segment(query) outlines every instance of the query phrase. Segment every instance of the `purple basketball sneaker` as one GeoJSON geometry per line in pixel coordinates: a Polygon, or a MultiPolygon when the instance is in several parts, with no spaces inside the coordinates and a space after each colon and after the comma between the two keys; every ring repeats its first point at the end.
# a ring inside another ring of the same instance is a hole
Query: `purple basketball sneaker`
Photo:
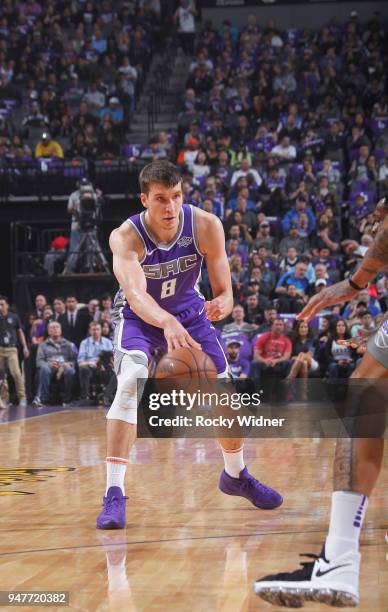
{"type": "Polygon", "coordinates": [[[232,477],[223,470],[220,477],[219,484],[219,489],[226,494],[230,495],[246,497],[255,507],[263,509],[273,509],[281,505],[283,501],[282,496],[274,490],[264,485],[249,474],[246,466],[239,474],[239,478],[232,477]]]}
{"type": "Polygon", "coordinates": [[[103,509],[99,516],[98,515],[96,526],[100,529],[121,529],[126,527],[126,500],[129,498],[122,494],[121,487],[113,486],[108,489],[107,494],[103,499],[103,509]]]}

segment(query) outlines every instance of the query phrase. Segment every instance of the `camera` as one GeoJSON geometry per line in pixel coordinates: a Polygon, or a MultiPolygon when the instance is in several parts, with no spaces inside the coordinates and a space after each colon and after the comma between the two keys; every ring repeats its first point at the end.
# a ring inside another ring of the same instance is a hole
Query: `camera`
{"type": "Polygon", "coordinates": [[[80,187],[79,208],[79,223],[81,231],[89,231],[95,228],[100,217],[100,206],[99,199],[91,184],[89,185],[83,185],[80,187]]]}
{"type": "Polygon", "coordinates": [[[99,223],[102,221],[102,207],[103,201],[100,190],[94,190],[94,187],[88,179],[84,176],[78,184],[78,190],[71,195],[69,200],[68,209],[73,215],[70,243],[67,261],[62,274],[74,273],[77,269],[83,273],[99,272],[110,273],[109,265],[99,243],[97,233],[99,223]],[[77,223],[78,227],[73,227],[73,222],[77,223]]]}

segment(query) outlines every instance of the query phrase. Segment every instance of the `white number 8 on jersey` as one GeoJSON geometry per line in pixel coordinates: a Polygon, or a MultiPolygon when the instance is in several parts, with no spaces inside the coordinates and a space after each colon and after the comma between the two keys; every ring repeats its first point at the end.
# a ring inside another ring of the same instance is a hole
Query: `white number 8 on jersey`
{"type": "Polygon", "coordinates": [[[173,279],[165,281],[162,283],[161,294],[161,299],[172,296],[175,294],[176,284],[176,278],[173,279]]]}

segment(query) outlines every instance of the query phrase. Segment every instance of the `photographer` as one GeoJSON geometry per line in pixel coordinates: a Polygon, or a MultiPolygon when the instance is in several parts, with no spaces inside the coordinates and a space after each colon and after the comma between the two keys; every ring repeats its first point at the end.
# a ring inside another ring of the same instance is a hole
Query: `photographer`
{"type": "Polygon", "coordinates": [[[102,193],[99,189],[95,189],[88,179],[84,178],[80,181],[79,188],[70,195],[67,208],[68,213],[72,215],[70,242],[64,274],[75,273],[80,253],[81,234],[87,232],[92,235],[92,239],[98,244],[97,235],[97,224],[101,219],[102,193]]]}

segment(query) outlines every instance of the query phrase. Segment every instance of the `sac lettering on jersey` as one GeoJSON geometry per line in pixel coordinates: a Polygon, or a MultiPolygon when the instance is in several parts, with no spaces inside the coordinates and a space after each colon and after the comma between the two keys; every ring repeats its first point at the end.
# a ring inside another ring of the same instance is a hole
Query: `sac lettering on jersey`
{"type": "Polygon", "coordinates": [[[167,278],[171,275],[175,275],[181,272],[185,272],[196,266],[197,260],[198,259],[197,254],[191,254],[189,255],[185,255],[167,262],[163,262],[156,264],[142,266],[146,278],[154,279],[167,278]]]}
{"type": "MultiPolygon", "coordinates": [[[[145,219],[145,212],[139,213],[130,217],[128,221],[143,243],[144,251],[144,258],[140,263],[146,279],[146,289],[150,296],[169,313],[176,316],[189,309],[193,309],[198,312],[202,310],[205,299],[200,292],[199,286],[203,256],[198,249],[195,238],[195,209],[191,205],[183,204],[179,217],[179,222],[176,236],[169,244],[159,243],[149,235],[145,219]]],[[[133,311],[123,295],[118,295],[115,301],[115,311],[119,321],[121,316],[128,319],[141,319],[133,311]]]]}

